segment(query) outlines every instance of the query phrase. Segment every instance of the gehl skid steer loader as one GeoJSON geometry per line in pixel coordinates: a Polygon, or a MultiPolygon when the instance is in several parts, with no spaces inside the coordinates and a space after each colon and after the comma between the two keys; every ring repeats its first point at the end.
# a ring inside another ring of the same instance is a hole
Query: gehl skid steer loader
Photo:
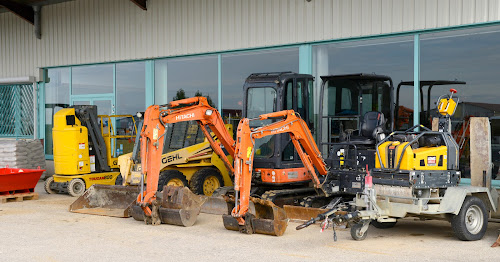
{"type": "MultiPolygon", "coordinates": [[[[158,188],[162,189],[164,185],[179,186],[185,186],[190,188],[194,193],[211,196],[216,189],[222,186],[232,186],[232,179],[222,160],[213,151],[208,141],[206,141],[205,136],[195,121],[188,121],[173,124],[169,127],[165,138],[164,153],[161,158],[161,170],[158,183],[158,188]]],[[[123,178],[119,185],[130,186],[140,186],[141,178],[142,167],[140,162],[132,160],[132,152],[118,158],[121,174],[123,178]]],[[[233,132],[231,124],[224,125],[232,137],[233,132]]],[[[232,161],[232,156],[228,156],[229,160],[232,161]]]]}

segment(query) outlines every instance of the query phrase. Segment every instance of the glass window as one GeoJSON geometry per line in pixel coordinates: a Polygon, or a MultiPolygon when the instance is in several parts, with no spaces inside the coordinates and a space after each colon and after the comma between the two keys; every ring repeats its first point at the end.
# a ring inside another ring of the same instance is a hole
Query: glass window
{"type": "Polygon", "coordinates": [[[241,117],[243,96],[243,87],[245,80],[251,73],[274,72],[289,71],[298,72],[299,66],[299,55],[298,48],[289,48],[278,50],[231,54],[222,55],[222,84],[223,98],[222,109],[224,117],[241,117]]]}
{"type": "Polygon", "coordinates": [[[63,108],[69,107],[70,101],[70,91],[69,86],[70,72],[69,68],[56,68],[52,69],[48,69],[47,72],[48,78],[45,84],[45,150],[46,154],[51,155],[53,154],[52,132],[53,122],[53,117],[56,112],[63,108]]]}
{"type": "MultiPolygon", "coordinates": [[[[450,93],[448,89],[453,88],[457,89],[460,102],[455,114],[452,118],[452,132],[456,140],[461,140],[466,129],[470,117],[475,116],[489,117],[493,123],[492,128],[492,148],[498,148],[500,133],[495,124],[496,119],[500,114],[499,94],[497,85],[498,81],[498,69],[500,65],[500,26],[478,28],[456,31],[442,32],[422,35],[420,44],[421,58],[421,80],[454,80],[465,81],[467,85],[438,85],[433,87],[431,91],[429,109],[432,116],[436,111],[435,102],[439,96],[450,93]]],[[[469,177],[469,152],[467,143],[464,143],[460,152],[461,158],[460,165],[465,177],[469,177]]],[[[493,150],[492,158],[494,166],[492,176],[499,178],[498,169],[500,162],[500,155],[498,150],[493,150]]],[[[424,109],[427,110],[427,99],[424,100],[424,109]]],[[[427,88],[423,92],[426,99],[427,96],[427,88]]]]}
{"type": "Polygon", "coordinates": [[[104,65],[100,65],[80,66],[72,67],[72,95],[98,94],[109,93],[113,93],[113,64],[106,64],[104,65]]]}
{"type": "MultiPolygon", "coordinates": [[[[248,91],[247,112],[248,118],[256,118],[260,115],[268,113],[274,112],[276,105],[276,89],[268,87],[264,87],[262,88],[249,88],[248,91]]],[[[260,126],[266,123],[266,124],[270,123],[270,120],[259,121],[255,120],[250,123],[254,126],[260,126]]]]}
{"type": "MultiPolygon", "coordinates": [[[[413,81],[413,36],[406,36],[402,37],[395,37],[383,39],[326,44],[313,46],[313,73],[317,80],[320,76],[345,74],[366,73],[372,73],[391,77],[396,87],[400,81],[413,81]]],[[[413,89],[407,87],[400,93],[400,106],[404,107],[413,112],[413,89]]],[[[357,112],[353,101],[343,99],[343,104],[338,106],[337,111],[341,109],[352,108],[357,112]]],[[[321,81],[316,81],[316,99],[318,99],[321,85],[321,81]]],[[[376,104],[377,99],[369,101],[365,109],[374,106],[368,104],[376,104]]],[[[385,118],[390,117],[384,112],[385,118]]],[[[350,92],[346,90],[342,92],[350,92]]]]}
{"type": "Polygon", "coordinates": [[[116,99],[117,105],[116,114],[121,115],[134,115],[138,112],[143,112],[145,109],[145,62],[133,62],[129,63],[120,63],[116,64],[116,99]]]}
{"type": "Polygon", "coordinates": [[[171,101],[196,96],[204,96],[208,98],[209,102],[213,107],[217,107],[218,101],[218,60],[217,56],[205,56],[201,57],[185,58],[155,60],[155,104],[165,104],[171,101]]]}

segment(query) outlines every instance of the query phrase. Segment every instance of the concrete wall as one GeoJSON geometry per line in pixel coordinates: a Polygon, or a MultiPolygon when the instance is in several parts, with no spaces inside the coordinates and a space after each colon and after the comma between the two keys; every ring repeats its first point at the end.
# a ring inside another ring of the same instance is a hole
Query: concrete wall
{"type": "Polygon", "coordinates": [[[210,0],[148,0],[148,11],[143,11],[128,0],[77,0],[43,7],[42,12],[42,40],[35,39],[32,25],[10,13],[0,13],[0,78],[38,76],[37,68],[42,67],[141,59],[279,45],[383,34],[494,21],[500,19],[500,0],[315,0],[210,0]]]}

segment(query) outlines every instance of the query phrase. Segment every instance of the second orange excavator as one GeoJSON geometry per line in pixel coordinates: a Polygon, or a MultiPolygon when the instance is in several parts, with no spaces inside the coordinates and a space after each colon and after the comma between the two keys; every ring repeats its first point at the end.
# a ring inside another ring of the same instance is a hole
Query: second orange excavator
{"type": "Polygon", "coordinates": [[[256,139],[283,133],[288,133],[294,146],[298,153],[303,164],[308,171],[308,177],[312,179],[314,186],[318,193],[327,197],[335,193],[328,182],[328,169],[310,131],[306,124],[294,110],[285,110],[261,115],[255,119],[244,118],[240,122],[237,129],[237,141],[235,149],[234,164],[235,185],[234,206],[230,215],[223,215],[223,221],[226,229],[239,231],[246,234],[259,233],[280,236],[285,232],[287,225],[287,218],[285,212],[282,208],[278,207],[268,200],[264,200],[250,197],[251,191],[254,152],[256,139]],[[258,120],[262,121],[268,119],[282,119],[271,124],[255,128],[250,128],[250,120],[258,120]],[[250,211],[250,199],[255,205],[255,210],[250,211]],[[315,169],[317,169],[320,176],[317,175],[315,169]]]}

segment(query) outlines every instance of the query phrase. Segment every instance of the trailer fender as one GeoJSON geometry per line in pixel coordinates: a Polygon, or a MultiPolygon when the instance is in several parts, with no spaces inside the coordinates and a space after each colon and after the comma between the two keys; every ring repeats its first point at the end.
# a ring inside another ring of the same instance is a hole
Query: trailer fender
{"type": "Polygon", "coordinates": [[[459,213],[463,203],[467,195],[472,195],[480,198],[491,211],[496,212],[498,203],[498,193],[490,191],[488,188],[483,187],[463,186],[457,187],[450,187],[446,189],[446,192],[442,200],[441,200],[438,212],[446,213],[450,213],[456,215],[459,213]]]}

